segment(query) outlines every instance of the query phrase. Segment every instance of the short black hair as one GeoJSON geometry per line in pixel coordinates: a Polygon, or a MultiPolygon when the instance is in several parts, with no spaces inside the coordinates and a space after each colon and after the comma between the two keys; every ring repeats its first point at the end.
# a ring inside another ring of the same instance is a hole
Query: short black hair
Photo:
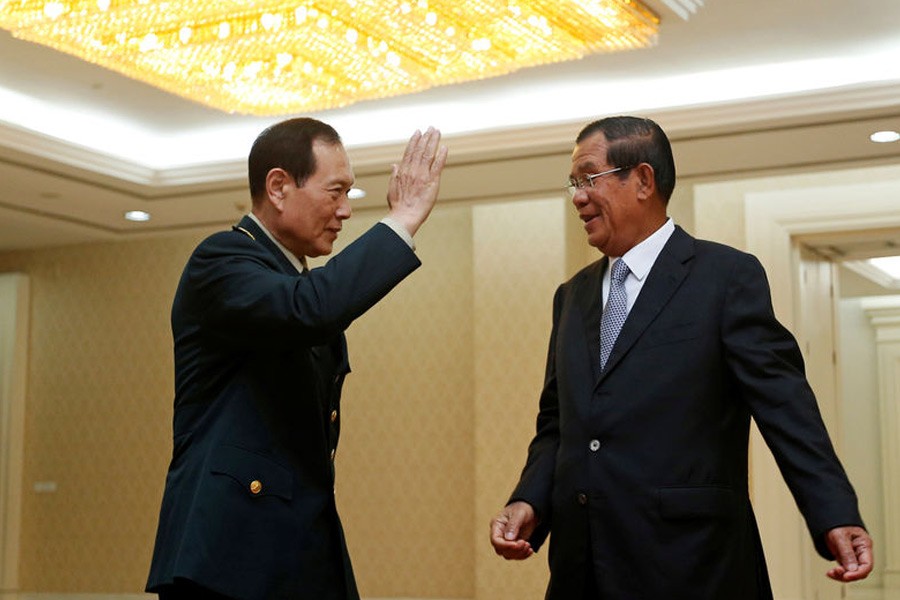
{"type": "Polygon", "coordinates": [[[656,187],[667,204],[675,187],[676,173],[672,150],[668,137],[659,125],[650,119],[630,116],[613,116],[594,121],[582,129],[576,140],[576,144],[597,133],[603,133],[608,143],[607,162],[614,167],[624,167],[635,166],[641,163],[648,163],[654,168],[656,187]]]}
{"type": "Polygon", "coordinates": [[[275,124],[262,131],[252,145],[248,160],[249,185],[251,198],[256,199],[264,194],[267,175],[272,168],[282,168],[292,176],[298,186],[302,186],[308,177],[314,173],[317,167],[312,148],[315,141],[319,140],[332,144],[341,144],[341,138],[334,128],[323,122],[310,118],[303,117],[289,119],[275,124]]]}

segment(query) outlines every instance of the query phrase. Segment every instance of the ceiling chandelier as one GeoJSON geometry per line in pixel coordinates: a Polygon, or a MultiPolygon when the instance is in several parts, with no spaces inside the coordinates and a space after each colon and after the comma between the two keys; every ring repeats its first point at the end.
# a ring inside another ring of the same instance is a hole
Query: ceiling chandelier
{"type": "Polygon", "coordinates": [[[178,95],[227,112],[261,115],[278,115],[335,108],[363,100],[406,94],[437,86],[496,76],[529,66],[576,59],[589,54],[650,46],[655,44],[660,19],[637,0],[271,0],[0,0],[0,27],[10,30],[15,37],[46,45],[178,95]]]}

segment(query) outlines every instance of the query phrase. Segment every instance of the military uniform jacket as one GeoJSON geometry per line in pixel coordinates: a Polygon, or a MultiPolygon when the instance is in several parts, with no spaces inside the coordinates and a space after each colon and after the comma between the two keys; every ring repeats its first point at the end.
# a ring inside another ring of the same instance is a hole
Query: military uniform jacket
{"type": "Polygon", "coordinates": [[[334,498],[334,458],[338,442],[341,386],[349,368],[344,330],[420,264],[409,246],[387,226],[379,223],[324,265],[301,276],[253,220],[246,216],[234,230],[211,235],[198,246],[185,266],[171,310],[175,360],[174,449],[166,480],[147,592],[181,577],[238,600],[355,600],[359,599],[334,498]]]}
{"type": "Polygon", "coordinates": [[[530,542],[538,548],[550,532],[549,555],[551,578],[546,598],[553,600],[580,598],[585,580],[592,572],[603,599],[751,600],[772,597],[762,547],[748,493],[748,437],[751,416],[756,421],[808,525],[819,553],[831,559],[824,537],[827,530],[837,526],[862,524],[854,493],[833,450],[805,375],[801,353],[792,335],[775,320],[764,270],[754,257],[722,245],[696,240],[677,227],[656,261],[619,334],[603,373],[599,368],[601,281],[608,259],[591,264],[558,289],[554,299],[553,324],[536,434],[529,448],[528,460],[511,500],[526,500],[542,519],[530,542]]]}

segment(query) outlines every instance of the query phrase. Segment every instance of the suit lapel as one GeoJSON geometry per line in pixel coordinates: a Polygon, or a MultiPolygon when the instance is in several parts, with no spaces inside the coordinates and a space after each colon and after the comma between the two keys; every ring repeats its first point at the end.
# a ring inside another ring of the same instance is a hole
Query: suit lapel
{"type": "Polygon", "coordinates": [[[599,377],[598,384],[606,377],[627,354],[631,348],[670,300],[689,272],[687,264],[694,254],[693,238],[677,226],[676,229],[657,258],[640,293],[619,334],[603,372],[599,377]]]}

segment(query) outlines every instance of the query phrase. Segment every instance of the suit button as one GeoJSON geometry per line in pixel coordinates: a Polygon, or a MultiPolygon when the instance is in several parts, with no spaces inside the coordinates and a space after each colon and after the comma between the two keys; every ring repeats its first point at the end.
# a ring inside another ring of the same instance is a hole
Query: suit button
{"type": "Polygon", "coordinates": [[[258,480],[253,480],[249,486],[250,492],[255,495],[260,493],[262,489],[262,483],[258,480]]]}
{"type": "Polygon", "coordinates": [[[336,449],[332,449],[331,452],[330,456],[332,463],[335,459],[336,453],[336,449]]]}
{"type": "Polygon", "coordinates": [[[330,415],[330,422],[333,423],[337,420],[338,414],[337,410],[333,410],[330,415]]]}
{"type": "Polygon", "coordinates": [[[588,500],[587,496],[583,493],[578,493],[576,499],[578,503],[579,504],[583,506],[587,504],[588,500]]]}
{"type": "Polygon", "coordinates": [[[594,439],[589,442],[589,447],[592,452],[595,452],[599,450],[601,446],[601,444],[598,440],[594,439]]]}

